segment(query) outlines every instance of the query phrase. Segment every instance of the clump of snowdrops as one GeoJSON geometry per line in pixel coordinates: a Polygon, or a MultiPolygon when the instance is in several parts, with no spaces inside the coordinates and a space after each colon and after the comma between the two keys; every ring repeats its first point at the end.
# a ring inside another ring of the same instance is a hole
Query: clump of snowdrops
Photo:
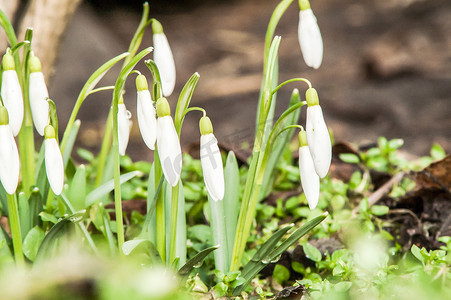
{"type": "MultiPolygon", "coordinates": [[[[66,235],[74,236],[95,254],[103,253],[105,243],[109,255],[128,256],[144,247],[146,255],[145,266],[165,265],[185,277],[210,253],[214,254],[215,269],[236,279],[229,293],[239,295],[264,266],[274,259],[327,217],[327,213],[314,218],[292,232],[284,241],[280,242],[293,226],[283,227],[259,248],[252,259],[243,266],[243,256],[254,219],[257,204],[270,193],[270,182],[277,163],[296,131],[299,130],[299,168],[302,186],[310,208],[315,208],[318,202],[321,179],[327,175],[331,160],[331,141],[323,116],[317,91],[306,78],[295,78],[278,84],[278,49],[282,38],[273,34],[279,21],[293,0],[284,0],[276,7],[270,21],[265,39],[263,77],[257,112],[255,137],[243,194],[240,186],[237,161],[232,151],[228,153],[225,167],[214,133],[212,122],[203,108],[189,106],[200,76],[197,72],[189,78],[178,97],[174,96],[176,77],[176,67],[169,43],[160,22],[149,17],[149,6],[145,3],[141,21],[126,52],[111,59],[98,68],[89,78],[76,99],[72,113],[60,141],[58,137],[58,122],[55,103],[49,96],[37,52],[33,53],[32,28],[27,31],[24,41],[19,43],[9,20],[0,12],[1,25],[5,31],[10,45],[2,59],[0,122],[0,193],[3,214],[7,215],[11,232],[11,240],[3,234],[2,240],[12,242],[12,252],[17,266],[39,261],[55,252],[66,235]],[[180,135],[185,115],[196,111],[203,113],[199,121],[200,141],[200,158],[207,195],[214,244],[187,260],[185,200],[181,174],[183,166],[180,135]],[[125,106],[132,99],[123,95],[126,80],[134,78],[136,83],[137,121],[144,143],[154,155],[147,183],[147,212],[142,230],[131,239],[126,240],[122,204],[122,183],[144,175],[136,170],[121,174],[121,156],[126,155],[132,116],[125,106]],[[75,167],[71,154],[81,122],[76,116],[84,102],[92,93],[112,91],[112,104],[104,107],[109,113],[100,152],[92,164],[96,178],[87,178],[86,166],[75,167]],[[283,114],[273,123],[277,91],[292,82],[305,82],[308,86],[305,95],[306,101],[302,101],[298,89],[293,90],[289,106],[283,114]],[[97,86],[103,75],[121,61],[122,67],[113,86],[97,86]],[[153,30],[153,46],[139,51],[144,32],[149,25],[153,30]],[[114,198],[115,212],[113,221],[105,207],[112,191],[114,198]],[[305,127],[297,124],[303,105],[307,105],[307,119],[305,127]],[[94,239],[89,226],[93,226],[102,234],[94,239]],[[135,69],[143,59],[147,70],[135,69]],[[169,102],[176,104],[174,113],[170,108],[169,102]],[[37,150],[35,141],[42,142],[37,150]],[[152,52],[154,58],[145,60],[152,52]],[[39,135],[36,141],[34,128],[39,135]]],[[[321,64],[323,53],[322,38],[314,15],[307,0],[300,0],[299,5],[299,42],[306,65],[317,69],[321,64]]],[[[2,243],[3,250],[9,250],[9,243],[2,243]]]]}

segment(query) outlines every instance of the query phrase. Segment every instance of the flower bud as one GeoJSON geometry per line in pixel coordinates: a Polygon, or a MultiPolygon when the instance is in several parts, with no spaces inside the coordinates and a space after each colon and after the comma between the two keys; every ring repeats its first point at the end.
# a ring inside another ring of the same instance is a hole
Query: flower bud
{"type": "Polygon", "coordinates": [[[158,151],[160,158],[161,165],[164,176],[171,186],[176,186],[180,178],[182,163],[182,157],[180,143],[172,118],[170,115],[169,105],[163,105],[167,102],[165,98],[160,98],[157,103],[157,112],[158,116],[157,123],[157,141],[158,151]]]}
{"type": "Polygon", "coordinates": [[[11,128],[13,135],[17,136],[20,131],[22,125],[24,113],[23,99],[21,87],[19,83],[18,77],[15,68],[14,60],[11,54],[7,53],[3,56],[2,64],[3,68],[1,91],[1,95],[4,105],[8,111],[9,115],[9,124],[11,128]]]}
{"type": "Polygon", "coordinates": [[[129,139],[130,130],[132,125],[130,120],[131,116],[131,112],[127,110],[125,104],[124,105],[122,95],[121,97],[118,104],[118,113],[117,117],[118,127],[118,132],[119,154],[123,156],[125,154],[129,139]]]}
{"type": "Polygon", "coordinates": [[[138,123],[142,138],[149,149],[154,150],[155,146],[157,132],[157,128],[156,111],[153,105],[150,93],[148,89],[147,81],[144,75],[140,75],[136,77],[137,97],[137,115],[138,123]]]}
{"type": "Polygon", "coordinates": [[[11,195],[15,193],[18,185],[20,169],[19,152],[10,127],[7,109],[3,106],[0,106],[0,180],[6,192],[11,195]]]}
{"type": "Polygon", "coordinates": [[[64,184],[64,165],[62,155],[57,141],[56,140],[56,134],[54,129],[52,125],[47,125],[44,130],[45,139],[44,142],[45,158],[45,162],[46,172],[49,183],[52,190],[55,195],[60,195],[62,192],[64,184]]]}
{"type": "Polygon", "coordinates": [[[317,69],[319,68],[322,62],[323,54],[323,43],[319,27],[317,23],[317,20],[311,9],[308,0],[301,0],[300,5],[298,33],[299,42],[305,63],[310,67],[317,69]]]}
{"type": "Polygon", "coordinates": [[[41,64],[39,58],[35,56],[31,56],[29,60],[30,77],[29,80],[29,91],[30,105],[32,114],[33,122],[38,133],[42,136],[44,135],[44,129],[49,123],[49,104],[47,100],[49,96],[43,73],[41,71],[41,64]]]}
{"type": "Polygon", "coordinates": [[[200,157],[204,180],[208,193],[214,201],[223,200],[225,188],[223,165],[220,151],[219,149],[217,140],[214,135],[212,125],[210,119],[207,117],[202,117],[199,123],[201,135],[200,142],[200,157]]]}
{"type": "Polygon", "coordinates": [[[302,187],[308,203],[310,208],[310,209],[314,209],[317,205],[319,197],[320,186],[319,177],[316,172],[310,151],[307,142],[306,132],[302,130],[299,134],[300,147],[299,148],[299,169],[302,187]]]}
{"type": "Polygon", "coordinates": [[[156,20],[153,20],[152,25],[153,32],[154,56],[154,60],[158,68],[160,75],[163,93],[166,97],[171,95],[174,89],[176,80],[176,70],[173,55],[166,36],[163,31],[161,23],[156,20]]]}

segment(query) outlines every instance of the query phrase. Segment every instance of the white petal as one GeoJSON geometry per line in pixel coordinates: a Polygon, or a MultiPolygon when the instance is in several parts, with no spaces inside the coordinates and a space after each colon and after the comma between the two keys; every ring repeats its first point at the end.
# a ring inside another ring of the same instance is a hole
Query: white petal
{"type": "Polygon", "coordinates": [[[324,178],[328,173],[331,162],[332,153],[330,136],[326,125],[323,116],[321,107],[319,105],[315,105],[307,108],[306,130],[307,136],[307,140],[313,160],[315,167],[315,169],[320,178],[324,178]]]}
{"type": "Polygon", "coordinates": [[[176,186],[179,180],[182,166],[182,160],[181,149],[179,139],[173,123],[172,117],[168,116],[164,116],[157,119],[157,141],[158,151],[160,158],[163,173],[166,179],[172,186],[176,186]]]}
{"type": "Polygon", "coordinates": [[[5,190],[10,195],[14,194],[16,190],[18,185],[20,169],[20,165],[18,149],[11,130],[9,125],[1,125],[0,128],[0,179],[5,190]]]}
{"type": "Polygon", "coordinates": [[[17,74],[15,70],[8,70],[3,72],[2,79],[1,94],[4,104],[8,111],[9,117],[9,124],[14,136],[17,136],[20,131],[22,125],[24,112],[23,99],[22,93],[17,74]]]}
{"type": "Polygon", "coordinates": [[[299,14],[299,19],[298,36],[301,49],[304,59],[305,63],[310,67],[317,69],[319,68],[322,62],[323,54],[323,43],[319,27],[316,18],[310,8],[305,10],[301,10],[299,14]]]}
{"type": "Polygon", "coordinates": [[[44,77],[42,72],[34,72],[30,74],[29,85],[29,94],[31,111],[34,124],[37,131],[41,136],[44,136],[44,129],[49,123],[49,104],[47,100],[48,96],[48,91],[45,82],[44,77]]]}
{"type": "Polygon", "coordinates": [[[224,196],[224,176],[222,160],[220,152],[217,141],[213,133],[209,133],[211,134],[201,135],[200,144],[200,157],[203,173],[204,181],[206,185],[208,193],[214,201],[222,200],[224,196]]]}
{"type": "Polygon", "coordinates": [[[317,205],[319,197],[320,183],[318,175],[316,174],[312,158],[309,149],[306,145],[299,148],[299,168],[301,180],[302,187],[310,208],[310,209],[314,209],[317,205]]]}
{"type": "Polygon", "coordinates": [[[137,116],[139,128],[143,139],[145,143],[149,149],[154,150],[155,146],[157,131],[156,111],[155,111],[149,90],[137,91],[137,116]]]}
{"type": "Polygon", "coordinates": [[[118,104],[118,132],[119,152],[121,156],[125,155],[126,149],[128,144],[131,125],[130,124],[127,110],[125,106],[125,104],[118,104]]]}
{"type": "Polygon", "coordinates": [[[49,138],[44,140],[45,154],[45,164],[47,177],[51,188],[55,195],[60,195],[63,189],[64,181],[64,167],[62,155],[59,147],[57,142],[55,138],[49,138]]]}
{"type": "Polygon", "coordinates": [[[159,70],[162,85],[163,95],[166,97],[171,95],[174,89],[176,80],[176,70],[172,52],[165,34],[163,33],[158,33],[153,35],[154,51],[154,60],[159,70]]]}

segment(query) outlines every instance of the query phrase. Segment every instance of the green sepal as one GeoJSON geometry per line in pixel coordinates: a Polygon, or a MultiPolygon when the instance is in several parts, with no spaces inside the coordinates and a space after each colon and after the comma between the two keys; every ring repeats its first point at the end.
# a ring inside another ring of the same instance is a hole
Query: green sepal
{"type": "Polygon", "coordinates": [[[309,88],[306,92],[306,100],[309,107],[312,106],[319,105],[319,99],[317,91],[313,88],[309,88]]]}
{"type": "Polygon", "coordinates": [[[206,135],[212,133],[213,133],[213,129],[211,121],[209,117],[205,116],[201,118],[199,122],[199,127],[201,135],[206,135]]]}
{"type": "Polygon", "coordinates": [[[166,98],[162,97],[160,98],[159,98],[156,104],[156,109],[158,118],[159,117],[170,116],[170,107],[168,102],[166,98]]]}
{"type": "Polygon", "coordinates": [[[8,112],[5,106],[0,106],[0,126],[3,125],[8,125],[9,123],[9,119],[8,112]]]}
{"type": "Polygon", "coordinates": [[[14,70],[15,70],[15,65],[13,56],[10,53],[6,52],[3,57],[2,62],[3,71],[14,70]]]}
{"type": "Polygon", "coordinates": [[[31,56],[29,59],[29,67],[30,73],[39,72],[41,72],[41,64],[40,59],[36,56],[31,56]]]}
{"type": "Polygon", "coordinates": [[[141,91],[148,90],[148,85],[147,80],[145,76],[140,74],[136,78],[136,87],[137,91],[141,91]]]}

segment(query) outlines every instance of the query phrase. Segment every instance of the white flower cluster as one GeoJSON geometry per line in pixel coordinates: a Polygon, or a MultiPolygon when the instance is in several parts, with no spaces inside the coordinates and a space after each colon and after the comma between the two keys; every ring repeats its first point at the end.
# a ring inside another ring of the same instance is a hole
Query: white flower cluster
{"type": "Polygon", "coordinates": [[[300,145],[299,152],[299,167],[302,186],[310,208],[312,209],[316,207],[318,202],[320,189],[319,180],[327,175],[331,162],[332,152],[330,135],[324,120],[317,93],[314,88],[309,88],[306,93],[306,97],[308,106],[307,110],[306,127],[306,131],[302,130],[299,134],[299,141],[300,145]]]}
{"type": "MultiPolygon", "coordinates": [[[[20,133],[24,116],[24,103],[22,89],[15,68],[14,57],[7,51],[2,60],[3,71],[2,76],[1,97],[2,99],[0,127],[0,179],[4,188],[8,194],[14,194],[18,186],[20,167],[20,161],[16,143],[14,137],[20,133]]],[[[30,106],[33,120],[36,130],[41,136],[45,135],[45,142],[44,140],[46,174],[53,192],[57,195],[61,194],[64,183],[64,166],[61,152],[59,148],[54,129],[50,124],[49,112],[48,93],[43,74],[42,75],[40,61],[36,56],[31,55],[28,62],[30,71],[29,80],[29,94],[30,106]]]]}

